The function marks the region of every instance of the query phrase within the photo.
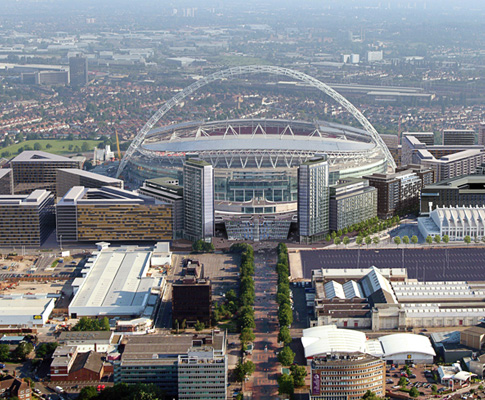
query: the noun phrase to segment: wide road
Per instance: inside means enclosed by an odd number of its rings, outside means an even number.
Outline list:
[[[275,269],[276,263],[276,250],[265,250],[260,253],[255,251],[255,319],[256,324],[255,335],[255,347],[250,358],[254,363],[256,368],[254,373],[248,382],[246,382],[244,389],[245,393],[252,392],[252,398],[266,400],[274,399],[277,395],[277,377],[279,372],[277,360],[275,353],[278,347],[277,339],[278,331],[276,293],[277,281],[277,277]]]

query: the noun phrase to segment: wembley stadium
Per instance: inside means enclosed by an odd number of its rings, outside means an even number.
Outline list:
[[[312,77],[286,68],[265,66],[251,66],[230,68],[197,81],[182,91],[162,106],[137,135],[120,164],[118,175],[123,171],[124,179],[134,185],[141,185],[144,180],[161,176],[175,178],[183,185],[183,165],[188,156],[195,156],[211,163],[214,168],[214,190],[216,221],[223,225],[229,239],[243,239],[258,240],[287,238],[291,222],[296,222],[297,202],[297,170],[300,163],[324,153],[328,158],[331,185],[344,177],[359,177],[376,172],[384,173],[395,167],[392,157],[379,135],[363,115],[347,100],[328,86]],[[273,119],[244,119],[217,121],[194,121],[154,128],[155,124],[173,107],[200,88],[216,80],[250,73],[265,73],[288,76],[312,85],[334,99],[355,117],[363,128],[359,128],[322,121],[304,121]]]

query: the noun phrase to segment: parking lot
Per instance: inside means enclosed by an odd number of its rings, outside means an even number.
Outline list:
[[[485,262],[485,248],[464,247],[462,248],[426,248],[414,249],[410,248],[382,249],[356,249],[318,250],[300,251],[301,262],[304,279],[311,279],[311,270],[321,268],[367,268],[373,266],[380,268],[406,268],[408,272],[408,277],[426,281],[483,281],[483,266]]]

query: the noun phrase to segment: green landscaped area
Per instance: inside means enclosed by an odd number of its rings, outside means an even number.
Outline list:
[[[102,143],[101,141],[91,140],[48,140],[32,140],[19,143],[0,149],[0,154],[6,158],[16,155],[25,150],[40,150],[55,154],[76,153],[93,150],[95,146]],[[83,143],[88,145],[83,148]]]

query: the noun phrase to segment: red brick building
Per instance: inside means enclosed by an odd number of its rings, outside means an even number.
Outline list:
[[[31,390],[29,384],[23,380],[15,378],[11,376],[7,376],[0,381],[0,397],[5,398],[13,397],[17,397],[21,400],[31,400]]]

